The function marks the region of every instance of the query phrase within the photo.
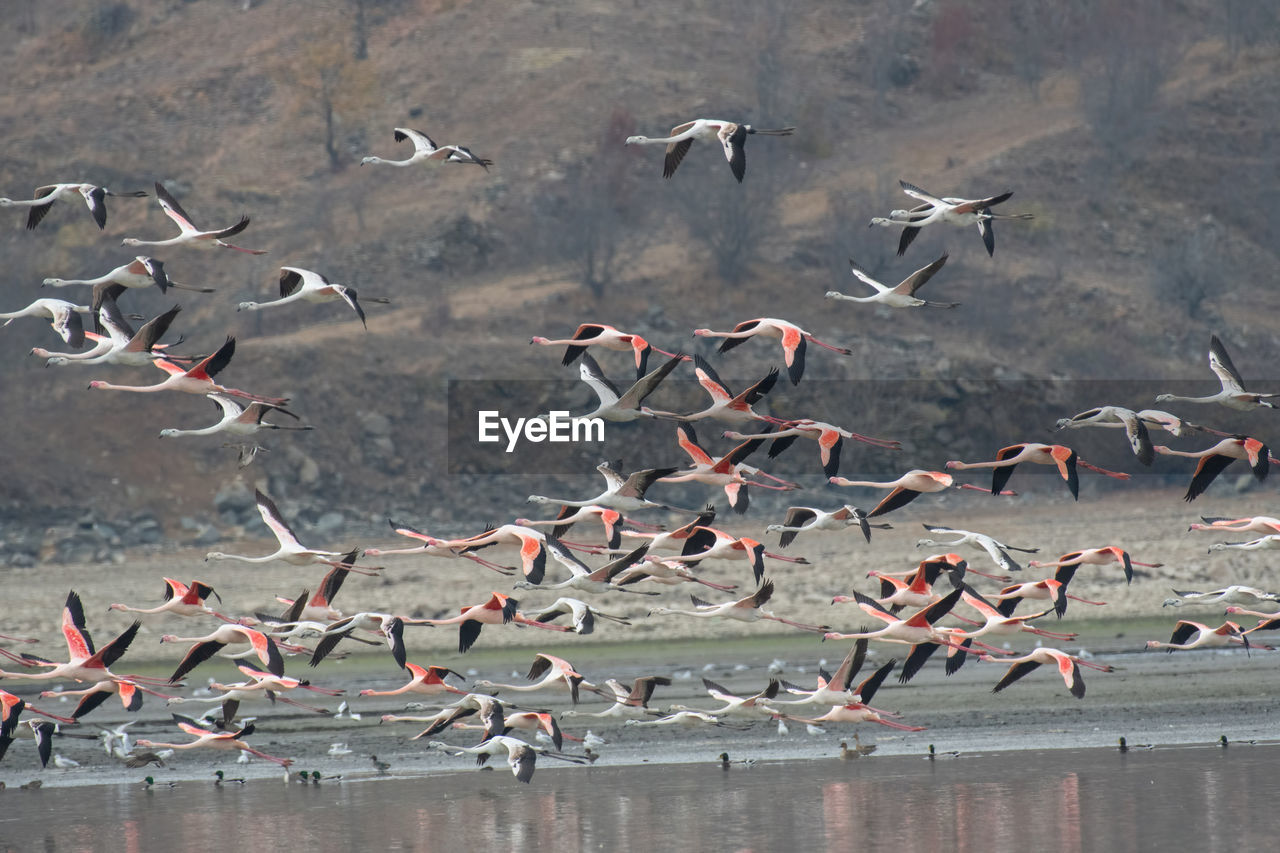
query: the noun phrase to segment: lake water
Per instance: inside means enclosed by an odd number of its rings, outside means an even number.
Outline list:
[[[916,755],[756,763],[724,770],[716,763],[646,766],[542,767],[528,786],[517,783],[503,764],[492,772],[441,773],[415,778],[380,777],[311,785],[264,780],[219,788],[201,781],[148,790],[135,783],[28,791],[11,788],[0,794],[0,849],[8,851],[158,851],[207,849],[362,850],[556,850],[845,851],[855,849],[914,851],[1112,851],[1179,850],[1230,851],[1275,849],[1280,823],[1275,804],[1277,747],[1234,744],[1230,747],[1185,747],[1130,751],[1096,749],[998,752],[928,760]]]

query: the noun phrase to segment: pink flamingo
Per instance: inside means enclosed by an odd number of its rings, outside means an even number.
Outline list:
[[[1106,470],[1080,459],[1074,450],[1062,445],[1050,445],[1038,443],[1023,443],[1009,446],[998,450],[996,460],[988,462],[967,463],[959,461],[947,461],[945,468],[960,470],[993,468],[992,494],[999,494],[1012,474],[1014,467],[1022,462],[1056,466],[1074,498],[1078,499],[1078,482],[1077,465],[1113,478],[1125,480],[1130,479],[1130,474]]]
[[[852,350],[823,342],[793,323],[775,318],[759,318],[738,323],[730,332],[717,332],[704,328],[695,330],[693,335],[701,337],[724,338],[718,352],[723,353],[737,346],[747,339],[758,335],[780,340],[784,354],[784,362],[793,385],[798,384],[804,372],[805,364],[806,341],[843,355],[853,355]]]

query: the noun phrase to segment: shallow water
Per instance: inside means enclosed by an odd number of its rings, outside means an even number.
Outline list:
[[[848,850],[858,848],[933,851],[1261,850],[1273,848],[1280,821],[1275,812],[1277,746],[1234,746],[1119,751],[1112,749],[995,752],[929,761],[914,755],[763,763],[724,770],[716,763],[654,766],[540,768],[527,787],[506,771],[445,773],[413,778],[372,778],[311,785],[265,780],[223,787],[194,782],[147,790],[137,784],[7,791],[0,795],[0,850],[153,851],[250,846],[256,849],[525,850]]]

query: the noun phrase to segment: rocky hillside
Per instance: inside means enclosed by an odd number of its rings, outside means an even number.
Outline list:
[[[373,530],[390,514],[431,527],[518,514],[528,492],[583,493],[594,479],[504,474],[450,463],[448,383],[491,382],[497,399],[535,399],[582,411],[590,397],[581,386],[502,384],[565,379],[557,350],[528,347],[531,335],[565,336],[584,320],[640,331],[662,348],[714,353],[691,329],[780,315],[854,351],[852,359],[814,351],[801,386],[780,385],[769,403],[778,414],[840,417],[860,433],[908,433],[909,465],[932,466],[966,452],[971,416],[952,411],[979,380],[1152,380],[1136,396],[1179,378],[1203,394],[1214,388],[1204,360],[1210,331],[1221,334],[1252,386],[1280,388],[1276,274],[1280,16],[1265,4],[1106,2],[1069,12],[1050,0],[922,0],[884,4],[706,0],[679,4],[472,0],[357,0],[302,4],[271,0],[50,0],[26,5],[0,33],[8,83],[0,93],[0,194],[24,199],[36,185],[82,179],[129,191],[163,181],[203,227],[254,219],[238,240],[269,255],[157,249],[174,280],[217,288],[216,294],[129,292],[123,307],[148,317],[181,303],[174,329],[187,353],[207,353],[235,334],[238,353],[222,377],[233,386],[284,397],[314,432],[274,438],[247,470],[217,438],[157,440],[161,428],[212,424],[217,410],[202,398],[85,390],[90,378],[148,385],[152,370],[41,366],[28,350],[60,347],[45,323],[19,319],[0,332],[0,402],[5,413],[0,560],[77,558],[115,543],[203,542],[259,529],[249,498],[254,481],[269,488],[302,526],[350,536]],[[120,198],[101,233],[82,209],[60,204],[34,232],[24,230],[25,210],[0,210],[4,311],[48,295],[84,297],[88,289],[40,290],[44,277],[93,278],[135,255],[119,239],[169,237],[171,225],[152,200]],[[1035,214],[1035,221],[1000,223],[994,258],[972,233],[927,228],[903,259],[895,258],[896,231],[866,228],[867,219],[904,205],[900,177],[943,195],[976,196],[1015,190],[1005,209]],[[718,152],[697,144],[672,180],[662,181],[661,149],[621,146],[631,133],[655,136],[696,115],[798,128],[793,138],[752,137],[746,181],[736,185]],[[823,300],[828,289],[857,293],[847,257],[892,283],[946,251],[951,259],[929,286],[934,298],[963,303],[953,311],[885,311]],[[236,312],[239,301],[270,299],[280,264],[311,268],[393,304],[367,304],[368,331],[340,304]],[[496,161],[490,170],[451,164],[428,170],[359,165],[362,156],[407,157],[394,126],[412,127]],[[639,465],[681,463],[665,427],[627,431],[577,462],[622,454]],[[1041,437],[1062,409],[1029,411],[1016,399],[986,425],[1004,441]],[[713,361],[730,382],[752,382],[777,361],[775,348],[756,341]],[[808,448],[778,459],[779,473],[818,483]],[[600,361],[619,382],[629,376],[627,358],[605,352]],[[655,406],[678,409],[693,392],[673,390]],[[1265,415],[1248,415],[1237,428],[1266,431]],[[920,377],[953,402],[924,400]],[[866,469],[909,467],[867,458]],[[701,503],[706,489],[672,493]]]

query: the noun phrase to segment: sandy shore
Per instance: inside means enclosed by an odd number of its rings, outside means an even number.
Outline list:
[[[1049,747],[1113,746],[1121,734],[1135,742],[1188,743],[1280,737],[1274,693],[1266,688],[1278,663],[1273,652],[1143,653],[1145,640],[1166,639],[1178,617],[1219,623],[1222,609],[1160,608],[1171,587],[1211,587],[1233,582],[1269,585],[1266,554],[1206,554],[1207,544],[1227,537],[1185,532],[1199,512],[1233,516],[1261,513],[1257,496],[1214,499],[1189,510],[1173,492],[1072,503],[1049,495],[1026,500],[1015,516],[969,496],[924,499],[891,517],[894,530],[876,531],[869,545],[853,534],[803,534],[787,552],[808,557],[812,565],[771,564],[767,572],[779,586],[772,608],[787,617],[852,630],[865,622],[858,611],[829,605],[833,593],[875,589],[865,577],[867,569],[905,569],[935,549],[914,548],[923,521],[986,531],[1049,559],[1073,549],[1115,544],[1127,548],[1137,560],[1165,565],[1143,571],[1126,587],[1118,566],[1084,568],[1073,583],[1072,592],[1108,601],[1106,608],[1072,604],[1067,619],[1048,628],[1082,633],[1074,646],[1117,668],[1115,673],[1086,672],[1087,696],[1075,701],[1055,673],[1043,668],[997,696],[990,692],[1005,667],[973,660],[949,679],[934,662],[905,687],[888,682],[873,704],[928,730],[911,734],[864,723],[857,730],[883,754],[923,752],[931,742],[941,750],[981,751]],[[593,682],[653,673],[672,676],[676,683],[657,692],[652,705],[714,708],[701,686],[703,676],[749,694],[764,687],[772,673],[805,686],[813,682],[820,659],[833,669],[849,644],[820,643],[816,636],[779,628],[645,615],[656,603],[681,607],[689,590],[714,601],[730,596],[689,584],[655,597],[614,594],[594,604],[633,617],[633,626],[602,625],[589,637],[487,626],[471,653],[458,655],[455,628],[409,629],[410,661],[448,666],[473,677],[521,684],[535,647],[567,657]],[[81,593],[92,633],[100,643],[128,624],[128,615],[106,610],[114,600],[145,607],[160,603],[163,576],[204,579],[220,590],[228,611],[275,610],[274,594],[292,595],[319,581],[320,571],[202,562],[203,554],[188,553],[105,566],[53,566],[9,572],[4,619],[7,633],[37,635],[36,653],[58,658],[64,650],[56,630],[59,609],[70,587]],[[295,759],[294,767],[353,777],[375,773],[369,755],[388,761],[397,775],[467,769],[469,760],[439,755],[408,739],[420,729],[411,724],[379,725],[378,716],[405,709],[399,698],[354,697],[358,689],[398,687],[405,679],[384,651],[368,653],[310,668],[299,658],[288,661],[287,673],[346,691],[358,721],[276,706],[243,704],[240,716],[258,716],[255,748]],[[712,760],[720,752],[763,759],[830,756],[854,729],[835,725],[815,736],[793,721],[782,735],[774,721],[761,721],[744,730],[623,727],[616,719],[564,718],[565,732],[581,737],[588,728],[608,741],[599,761],[619,764]],[[352,577],[337,602],[345,611],[386,609],[423,616],[450,613],[511,582],[466,561],[387,560],[382,578]],[[81,769],[39,771],[30,742],[16,742],[0,768],[0,780],[12,786],[37,776],[52,786],[136,780],[149,773],[159,778],[205,778],[215,765],[245,776],[280,774],[266,761],[239,766],[228,753],[178,753],[165,769],[126,770],[91,740],[62,738],[54,749],[81,762]],[[163,631],[195,636],[210,629],[198,621],[144,616],[143,630],[115,671],[168,675],[182,650],[157,643]],[[90,734],[133,718],[133,736],[182,741],[161,700],[149,696],[141,713],[127,716],[113,699],[79,728]],[[527,708],[571,709],[567,694],[540,693],[503,696]],[[723,563],[700,570],[718,582],[751,586],[745,563]],[[228,663],[204,664],[181,692],[186,697],[207,678],[238,680]],[[530,610],[559,594],[526,590],[519,595]],[[2,687],[34,699],[33,685],[6,679]],[[300,699],[333,710],[339,701],[309,694]],[[607,706],[589,695],[578,710],[595,712]],[[347,743],[351,756],[329,757],[332,743]],[[874,646],[873,661],[886,661],[896,650]],[[474,743],[476,732],[453,732],[452,742]],[[55,713],[74,706],[43,699]],[[253,554],[266,546],[251,541],[241,547]],[[1029,650],[1035,637],[1011,646]],[[966,554],[979,567],[984,557]]]

